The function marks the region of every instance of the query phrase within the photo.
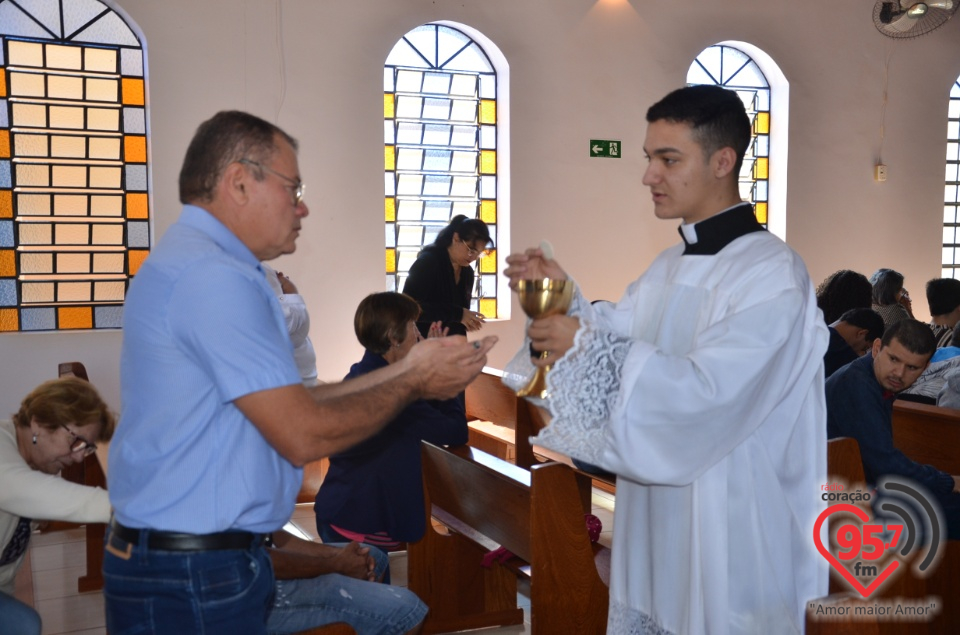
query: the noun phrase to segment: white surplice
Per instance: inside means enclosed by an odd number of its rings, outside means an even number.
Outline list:
[[[617,474],[608,634],[755,634],[802,633],[804,603],[827,593],[827,568],[811,537],[816,517],[825,508],[819,487],[826,482],[826,416],[822,359],[829,337],[804,263],[787,245],[764,230],[738,237],[713,256],[683,255],[683,243],[663,252],[642,277],[630,285],[620,302],[591,306],[578,294],[573,310],[582,320],[574,345],[548,375],[552,421],[532,442],[600,466]],[[531,367],[524,349],[507,368],[505,382],[517,385]]]

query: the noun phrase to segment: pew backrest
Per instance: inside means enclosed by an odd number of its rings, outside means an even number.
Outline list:
[[[893,429],[894,445],[910,458],[920,463],[928,464],[953,475],[960,475],[960,410],[946,408],[925,404],[896,400],[893,409]]]

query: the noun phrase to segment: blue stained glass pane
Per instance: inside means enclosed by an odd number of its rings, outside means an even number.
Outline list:
[[[136,107],[123,107],[124,131],[129,134],[146,134],[145,123],[145,109]]]
[[[147,222],[138,222],[128,222],[127,226],[128,238],[128,247],[133,248],[149,248],[149,227]]]
[[[7,109],[8,111],[7,103],[7,99],[0,99],[0,127],[7,128],[9,127]]]
[[[450,201],[426,201],[423,216],[423,220],[427,221],[442,222],[447,223],[451,217],[451,205]]]
[[[431,227],[429,226],[425,228],[424,239],[424,245],[432,244],[435,240],[441,229],[442,228],[436,227]],[[450,218],[445,218],[444,223],[449,222]]]
[[[451,163],[451,152],[444,150],[427,150],[423,168],[424,170],[439,171],[449,171]]]
[[[2,279],[0,282],[0,306],[10,307],[13,306],[17,306],[18,302],[16,287],[16,281],[12,279]]]
[[[0,66],[5,65],[5,55],[4,38],[0,36]]]
[[[6,220],[4,221],[0,221],[0,247],[10,248],[14,247],[14,238],[13,221]]]
[[[44,330],[54,330],[56,327],[56,316],[54,308],[32,308],[21,310],[21,330],[25,331]]]
[[[131,77],[143,77],[143,56],[142,52],[139,48],[133,49],[129,48],[125,48],[121,50],[121,71],[123,75]]]
[[[50,39],[50,33],[10,2],[2,2],[0,5],[0,25],[3,25],[4,34],[10,36],[15,36],[32,37],[42,39]]]
[[[429,196],[445,196],[449,195],[451,186],[452,179],[448,176],[432,175],[426,175],[424,185],[423,194]]]
[[[755,202],[763,202],[767,201],[768,197],[768,181],[764,180],[757,180],[755,191],[756,195]]]
[[[3,160],[5,161],[0,161],[0,188],[12,188],[11,179],[11,167],[9,161]]]
[[[386,274],[386,291],[391,292],[397,292],[396,280],[396,276],[392,274]]]
[[[769,135],[757,135],[754,145],[754,155],[760,157],[765,157],[769,156]]]
[[[388,248],[392,248],[396,246],[395,237],[395,223],[389,223],[385,225],[385,246]]]
[[[118,44],[137,47],[141,44],[128,25],[116,13],[108,13],[74,37],[75,41],[80,41],[105,44]]]
[[[95,328],[122,328],[123,306],[99,306],[94,308],[94,322]]]
[[[64,29],[68,33],[73,33],[105,10],[104,4],[96,0],[74,0],[65,4],[65,10],[63,14]]]
[[[129,191],[147,191],[147,174],[145,165],[125,165],[126,177],[126,189]]]

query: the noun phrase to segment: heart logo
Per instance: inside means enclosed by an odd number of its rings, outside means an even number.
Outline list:
[[[821,541],[821,527],[828,517],[835,513],[846,512],[855,515],[863,522],[869,521],[870,517],[865,511],[858,507],[850,504],[837,504],[829,507],[820,514],[815,524],[813,532],[815,545],[820,553],[841,576],[866,599],[892,574],[900,567],[900,561],[893,558],[868,586],[864,586],[829,550]]]

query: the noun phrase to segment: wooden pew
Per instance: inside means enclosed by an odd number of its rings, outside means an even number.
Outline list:
[[[608,590],[595,565],[595,549],[587,537],[575,474],[569,466],[555,463],[534,466],[529,472],[469,446],[446,449],[423,442],[423,469],[428,529],[422,541],[408,545],[408,585],[430,608],[423,633],[436,633],[523,623],[523,612],[517,605],[517,572],[530,575],[532,633],[540,635],[563,633],[602,633],[606,627]],[[489,569],[480,566],[484,554],[501,545],[517,556],[506,565],[495,564]],[[453,531],[444,535],[431,526],[430,513]]]

